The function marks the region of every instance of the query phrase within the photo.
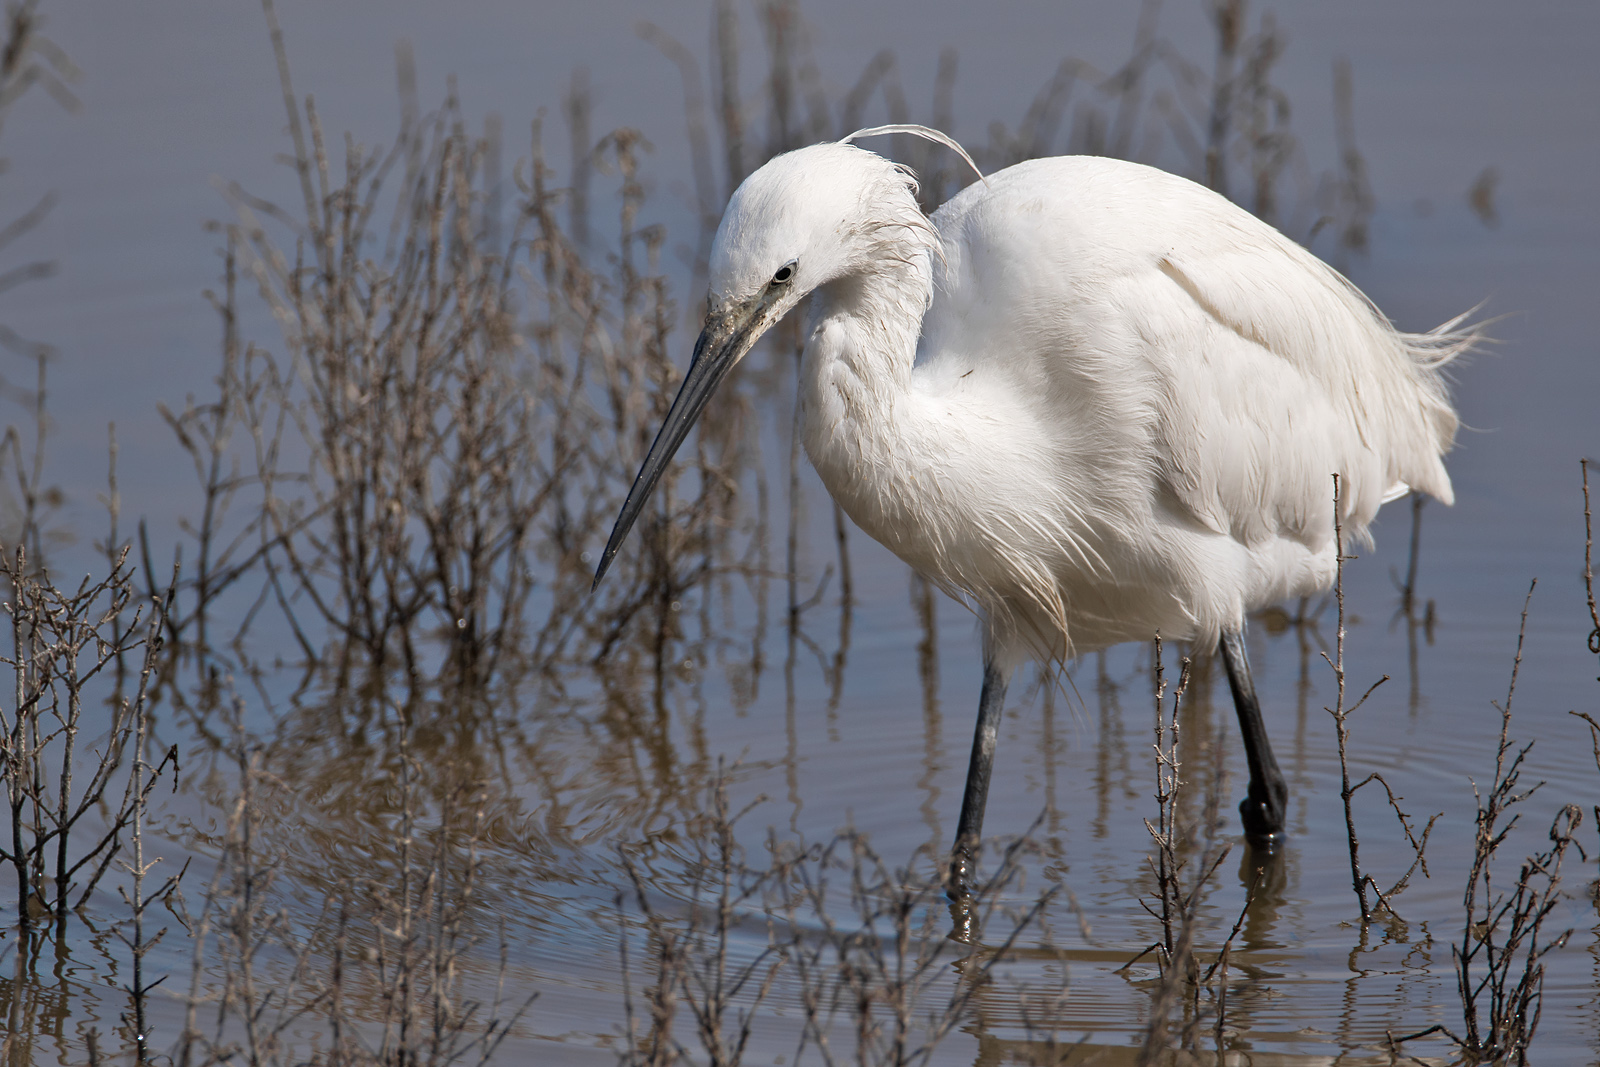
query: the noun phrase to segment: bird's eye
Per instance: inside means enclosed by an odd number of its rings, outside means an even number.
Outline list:
[[[792,264],[786,264],[779,269],[773,276],[773,284],[779,284],[787,283],[793,275],[794,269]]]

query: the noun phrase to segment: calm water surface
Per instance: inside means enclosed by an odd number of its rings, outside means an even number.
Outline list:
[[[1377,199],[1370,254],[1345,264],[1356,281],[1405,329],[1424,329],[1482,300],[1500,343],[1455,369],[1464,432],[1450,462],[1458,505],[1426,509],[1420,588],[1436,619],[1426,631],[1399,616],[1391,573],[1405,568],[1409,513],[1392,505],[1376,527],[1377,547],[1349,568],[1347,658],[1354,687],[1391,675],[1353,722],[1354,769],[1387,775],[1413,816],[1443,812],[1429,849],[1430,873],[1399,901],[1406,923],[1360,929],[1350,883],[1330,718],[1332,607],[1303,628],[1253,624],[1250,650],[1275,743],[1291,784],[1291,841],[1257,894],[1234,950],[1229,1024],[1254,1063],[1375,1059],[1384,1034],[1461,1022],[1449,960],[1471,841],[1472,779],[1488,779],[1525,594],[1536,576],[1512,730],[1532,741],[1527,777],[1544,781],[1504,859],[1535,849],[1560,803],[1594,804],[1600,785],[1584,729],[1567,712],[1600,708],[1596,660],[1585,651],[1578,457],[1600,455],[1600,373],[1592,322],[1600,275],[1598,12],[1590,4],[1275,4],[1290,41],[1282,77],[1312,166],[1331,161],[1330,61],[1348,55],[1355,69],[1357,130]],[[728,761],[741,842],[755,862],[769,837],[816,842],[854,826],[893,864],[925,862],[952,834],[980,677],[976,625],[957,604],[936,604],[933,674],[918,657],[924,634],[906,569],[856,531],[849,541],[856,583],[841,674],[832,675],[844,631],[836,585],[802,619],[811,646],[749,622],[729,645],[765,641],[765,670],[732,686],[736,656],[716,653],[645,732],[618,732],[603,701],[502,709],[462,729],[470,752],[437,737],[437,753],[498,768],[473,969],[492,975],[497,922],[508,932],[511,986],[540,993],[503,1057],[607,1063],[623,1020],[617,921],[618,845],[656,839],[669,858],[720,760]],[[49,32],[84,71],[75,116],[33,99],[6,128],[13,202],[55,188],[61,204],[25,250],[60,262],[59,277],[7,298],[6,323],[54,345],[52,464],[69,497],[66,524],[98,529],[106,422],[118,423],[125,510],[148,515],[159,540],[195,505],[182,460],[155,411],[212,374],[215,320],[199,295],[218,270],[203,221],[226,215],[219,179],[274,196],[287,190],[282,113],[259,11],[165,2],[52,8]],[[1135,899],[1150,890],[1143,819],[1154,816],[1149,649],[1125,648],[1079,663],[1059,690],[1018,681],[1005,717],[986,827],[1018,835],[1041,819],[1016,902],[1056,883],[1072,892],[1056,899],[1018,953],[936,1054],[937,1062],[998,1062],[1028,1055],[1027,1000],[1066,988],[1064,1037],[1119,1050],[1139,1041],[1152,971],[1121,969],[1156,933]],[[283,4],[298,88],[315,93],[328,126],[378,141],[393,127],[393,42],[414,42],[427,101],[454,72],[469,116],[497,111],[513,131],[558,102],[574,66],[589,67],[600,128],[634,124],[653,142],[651,211],[674,232],[691,233],[677,74],[632,29],[648,17],[698,50],[709,32],[703,4],[601,2],[570,6]],[[954,135],[980,142],[989,117],[1014,118],[1067,53],[1110,67],[1127,54],[1136,12],[1123,4],[879,5],[810,2],[804,8],[825,77],[847,86],[878,47],[893,46],[915,118],[924,118],[939,49],[960,49]],[[341,876],[371,874],[362,842],[390,831],[362,790],[382,739],[333,730],[314,705],[257,722],[299,795],[268,832],[285,855],[284,899],[309,910]],[[1578,1064],[1600,1057],[1600,944],[1585,887],[1596,872],[1574,858],[1553,924],[1576,933],[1549,962],[1538,1062]],[[1226,752],[1223,834],[1234,834],[1245,775],[1224,683],[1203,669],[1190,692],[1184,751],[1196,768]],[[1218,873],[1204,912],[1203,946],[1213,952],[1238,913],[1254,871],[1241,842]],[[1365,860],[1381,881],[1402,871],[1409,853],[1377,795],[1357,802]],[[807,470],[800,587],[810,591],[834,559],[826,496]],[[175,849],[193,848],[218,817],[200,769],[163,816]],[[798,1032],[798,1004],[781,981],[764,1012],[750,1061],[783,1062]],[[119,1009],[101,981],[85,976],[71,1015],[105,1025]],[[1205,56],[1197,13],[1176,2],[1164,16],[1167,35]],[[1498,171],[1492,225],[1470,210],[1466,191],[1487,166]],[[188,953],[175,936],[146,963],[187,980]],[[651,888],[667,908],[684,893],[680,868],[663,860]],[[182,1016],[174,1003],[159,1014],[157,1044],[175,1037]],[[783,455],[789,402],[778,399],[770,443]],[[766,934],[752,923],[733,949],[753,956]],[[276,344],[272,323],[257,308],[246,329]],[[758,73],[754,18],[748,16],[750,93]]]

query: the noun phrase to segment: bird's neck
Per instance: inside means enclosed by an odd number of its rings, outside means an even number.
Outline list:
[[[831,387],[838,403],[810,404],[823,398],[807,396],[808,414],[850,419],[886,415],[883,405],[908,390],[922,323],[932,290],[932,275],[928,251],[913,246],[904,250],[906,256],[875,264],[872,270],[845,276],[819,289],[814,299],[802,373],[809,388]]]
[[[804,444],[809,458],[832,494],[859,525],[881,541],[893,536],[900,487],[887,483],[885,473],[903,469],[895,464],[918,406],[911,402],[912,374],[923,317],[932,291],[931,250],[912,246],[906,254],[879,259],[871,271],[844,277],[817,291],[802,365],[800,387]]]

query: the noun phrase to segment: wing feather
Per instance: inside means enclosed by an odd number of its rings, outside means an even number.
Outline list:
[[[1457,423],[1431,352],[1400,333],[1346,280],[1298,246],[1234,207],[1222,212],[1214,202],[1188,240],[1161,257],[1156,268],[1169,287],[1151,286],[1148,299],[1191,302],[1193,315],[1164,317],[1187,325],[1179,333],[1151,338],[1157,378],[1165,387],[1156,451],[1171,488],[1205,522],[1253,546],[1275,536],[1289,537],[1317,550],[1329,542],[1333,523],[1332,474],[1342,475],[1340,517],[1360,537],[1384,501],[1412,486],[1449,503],[1454,495],[1441,458],[1452,442]]]
[[[1478,336],[1457,319],[1424,336],[1401,333],[1344,277],[1272,228],[1209,189],[1152,168],[1103,158],[1063,157],[1010,167],[964,192],[933,217],[945,240],[947,298],[925,322],[925,354],[951,360],[954,374],[985,349],[1062,418],[1063,451],[1094,458],[1100,470],[1073,474],[1093,498],[1096,480],[1113,463],[1120,479],[1142,470],[1155,500],[1174,501],[1198,524],[1253,547],[1280,536],[1320,551],[1332,538],[1332,473],[1342,475],[1341,517],[1359,538],[1383,501],[1411,487],[1450,503],[1454,495],[1440,456],[1451,446],[1457,424],[1439,367]],[[1019,353],[1034,353],[1036,366],[1011,366]]]

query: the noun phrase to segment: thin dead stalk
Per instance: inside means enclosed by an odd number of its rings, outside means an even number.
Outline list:
[[[1220,748],[1216,770],[1206,790],[1198,828],[1183,822],[1181,799],[1187,780],[1183,777],[1179,744],[1181,713],[1192,675],[1192,662],[1184,657],[1169,712],[1164,701],[1167,685],[1162,659],[1162,641],[1154,642],[1152,665],[1156,715],[1155,730],[1157,822],[1144,821],[1157,849],[1147,862],[1156,881],[1157,903],[1140,898],[1140,906],[1161,924],[1161,938],[1120,968],[1124,973],[1146,955],[1154,954],[1158,969],[1137,1062],[1144,1064],[1159,1062],[1173,1047],[1196,1052],[1202,1031],[1201,989],[1209,986],[1243,921],[1243,912],[1212,966],[1202,978],[1195,947],[1200,905],[1210,889],[1215,874],[1231,851],[1231,843],[1218,846],[1216,838],[1221,775]],[[1173,1030],[1173,1014],[1181,1005],[1183,1021],[1176,1034]],[[1219,1012],[1225,1009],[1225,994],[1214,995]],[[1220,1016],[1212,1031],[1220,1034]],[[1245,903],[1247,909],[1253,896],[1253,888]]]
[[[1600,656],[1600,609],[1597,605],[1594,584],[1592,511],[1591,507],[1588,474],[1593,461],[1584,458],[1580,462],[1584,502],[1584,530],[1585,534],[1583,578],[1588,610],[1592,624],[1592,628],[1587,638],[1587,648],[1593,655]]]
[[[1344,651],[1346,635],[1343,576],[1345,563],[1357,558],[1345,555],[1341,514],[1341,477],[1333,474],[1333,495],[1336,560],[1335,600],[1337,605],[1337,627],[1334,657],[1324,651],[1320,654],[1334,672],[1336,683],[1336,704],[1324,708],[1334,720],[1341,777],[1341,798],[1346,829],[1353,892],[1357,895],[1362,922],[1371,921],[1379,909],[1396,916],[1392,902],[1404,889],[1418,868],[1427,876],[1425,849],[1433,828],[1442,813],[1431,816],[1419,835],[1415,830],[1409,815],[1400,808],[1401,800],[1381,773],[1373,772],[1352,785],[1348,754],[1349,719],[1390,676],[1384,675],[1370,686],[1355,702],[1347,707],[1346,672]],[[1382,786],[1389,806],[1395,814],[1413,854],[1413,862],[1388,890],[1382,889],[1371,875],[1362,870],[1352,801],[1357,791],[1374,782]]]

